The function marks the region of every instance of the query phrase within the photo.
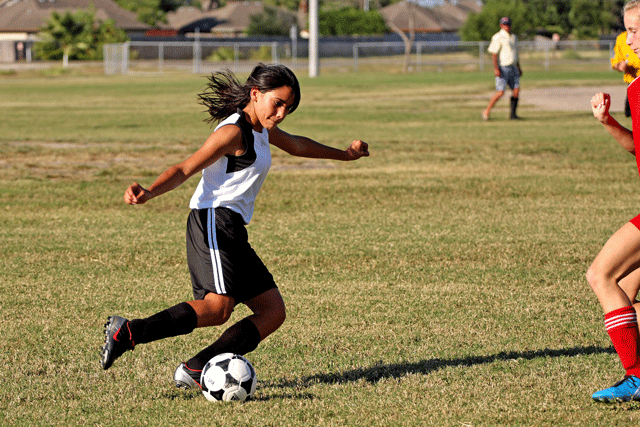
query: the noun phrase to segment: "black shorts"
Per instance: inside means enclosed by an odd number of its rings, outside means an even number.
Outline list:
[[[234,297],[236,303],[245,302],[269,290],[277,287],[271,274],[248,242],[248,235],[241,215],[226,208],[193,209],[188,217],[186,239],[188,264],[191,276],[194,299],[202,300],[208,292]]]

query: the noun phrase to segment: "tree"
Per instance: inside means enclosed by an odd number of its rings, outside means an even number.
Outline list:
[[[572,34],[575,38],[582,39],[589,39],[596,38],[600,35],[610,32],[616,21],[614,14],[614,7],[615,1],[607,0],[571,0],[571,8],[568,15],[570,23],[572,27]]]
[[[102,47],[104,43],[114,43],[127,41],[127,36],[123,30],[116,28],[114,20],[100,21],[95,21],[95,12],[79,10],[74,13],[67,11],[64,15],[54,11],[49,19],[38,35],[39,41],[34,46],[34,52],[40,58],[52,60],[63,59],[63,67],[67,67],[69,59],[89,60],[102,58]]]
[[[405,34],[405,32],[392,22],[390,20],[389,24],[392,30],[400,36],[403,42],[404,46],[404,53],[403,72],[407,73],[409,70],[410,56],[412,47],[415,37],[415,5],[411,2],[405,2],[408,9],[408,13],[409,35]]]
[[[513,33],[522,36],[531,32],[533,28],[529,9],[526,4],[521,1],[513,0],[488,0],[482,9],[480,13],[470,13],[465,23],[460,31],[461,38],[467,41],[490,40],[492,36],[499,30],[499,21],[501,17],[506,16],[511,17]]]
[[[621,10],[626,0],[536,0],[506,1],[488,0],[480,13],[476,14],[471,14],[461,30],[461,38],[468,41],[487,40],[496,30],[499,17],[505,15],[510,16],[513,22],[513,31],[521,36],[532,35],[538,33],[548,34],[557,33],[564,36],[571,36],[575,38],[596,38],[601,35],[623,27],[621,20]]]
[[[296,18],[289,14],[283,12],[277,8],[265,5],[264,8],[263,13],[250,16],[250,22],[246,31],[248,35],[279,35],[288,36],[291,28],[296,22]]]
[[[571,26],[568,15],[571,8],[571,2],[564,0],[527,0],[526,3],[529,10],[529,15],[532,19],[532,26],[537,32],[549,34],[557,33],[561,35],[566,35],[570,32]]]
[[[325,11],[319,13],[319,34],[324,35],[332,36],[339,35],[360,35],[383,34],[388,32],[384,19],[378,11],[372,11],[366,12],[362,10],[354,8],[343,8],[336,10]]]

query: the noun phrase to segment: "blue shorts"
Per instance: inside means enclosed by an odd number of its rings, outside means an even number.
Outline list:
[[[520,74],[517,65],[510,65],[512,66],[500,67],[501,76],[495,78],[495,87],[496,91],[504,91],[508,85],[511,90],[519,87],[519,80]]]

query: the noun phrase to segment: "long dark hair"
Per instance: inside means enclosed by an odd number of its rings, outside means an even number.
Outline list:
[[[243,109],[248,103],[250,99],[250,92],[253,87],[257,87],[262,94],[284,86],[290,87],[294,93],[294,101],[289,110],[289,114],[295,111],[300,101],[300,88],[297,78],[290,69],[282,65],[267,65],[260,63],[252,71],[245,84],[241,84],[232,72],[227,69],[214,73],[208,78],[209,82],[203,93],[198,95],[200,101],[207,109],[209,116],[205,121],[209,123],[217,122],[225,119],[236,112],[238,108]]]

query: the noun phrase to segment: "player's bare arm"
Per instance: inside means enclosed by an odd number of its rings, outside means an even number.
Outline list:
[[[603,93],[598,93],[591,99],[591,106],[595,118],[602,123],[605,128],[616,140],[624,149],[635,155],[635,150],[632,131],[622,126],[610,115],[609,111],[611,104],[611,98],[609,94]]]
[[[155,182],[147,189],[140,186],[137,182],[133,184],[125,191],[124,199],[127,204],[142,204],[153,198],[172,190],[176,188],[194,174],[206,168],[225,155],[242,155],[245,150],[240,129],[235,126],[223,126],[212,134],[198,150],[186,160],[169,168],[157,178]]]
[[[292,135],[276,127],[269,131],[269,136],[271,144],[294,156],[300,157],[349,161],[356,160],[362,157],[369,156],[368,144],[360,140],[354,140],[346,150],[342,150],[321,144],[309,138],[302,136]]]

